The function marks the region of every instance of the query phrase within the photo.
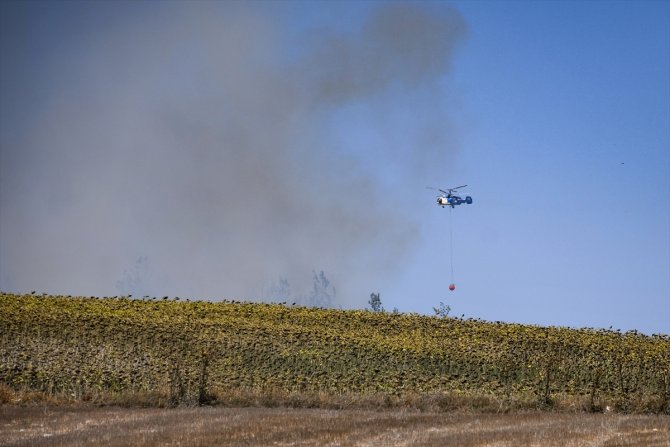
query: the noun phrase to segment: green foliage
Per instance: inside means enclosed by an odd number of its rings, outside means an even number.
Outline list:
[[[384,310],[379,293],[371,293],[370,298],[368,302],[370,309],[374,312],[384,312]]]
[[[433,307],[433,310],[436,316],[443,318],[449,317],[448,316],[451,310],[450,306],[446,305],[442,302],[440,302],[438,307]]]
[[[16,390],[23,389],[87,400],[99,394],[130,393],[164,393],[174,405],[206,403],[214,396],[241,390],[268,393],[310,393],[402,396],[408,394],[449,393],[453,395],[481,393],[500,399],[531,396],[541,405],[551,405],[557,398],[574,400],[595,411],[609,404],[618,410],[670,413],[670,336],[662,335],[647,336],[636,332],[545,327],[353,310],[348,311],[234,302],[192,302],[168,300],[137,300],[120,297],[106,299],[0,294],[0,382]]]

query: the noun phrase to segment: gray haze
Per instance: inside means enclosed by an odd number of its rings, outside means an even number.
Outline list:
[[[445,160],[454,149],[446,132],[448,117],[439,85],[450,68],[453,49],[466,32],[461,16],[447,7],[431,12],[418,4],[379,4],[360,22],[345,30],[306,26],[302,38],[288,37],[278,16],[279,4],[198,3],[88,3],[3,7],[0,62],[0,290],[105,295],[127,293],[205,298],[262,298],[283,277],[296,297],[308,295],[313,273],[323,270],[337,290],[338,306],[360,305],[392,275],[401,273],[420,234],[415,217],[401,208],[383,187],[418,176],[412,188],[421,187],[436,157]],[[402,145],[389,141],[384,153],[365,153],[365,141],[357,141],[355,133],[343,139],[335,122],[347,107],[363,107],[370,119],[368,132],[385,143],[385,114],[397,91],[410,100],[406,109],[426,121],[389,134],[408,134]],[[383,157],[384,174],[379,172],[373,157]]]

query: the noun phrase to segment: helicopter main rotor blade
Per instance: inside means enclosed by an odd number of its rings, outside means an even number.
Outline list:
[[[449,194],[449,192],[442,189],[441,189],[434,187],[426,186],[426,189],[435,190],[436,190],[445,194]]]
[[[427,186],[426,185],[426,189],[436,190],[441,192],[441,193],[449,195],[450,194],[456,190],[465,187],[469,185],[462,185],[454,188],[450,188],[446,190],[438,188]]]

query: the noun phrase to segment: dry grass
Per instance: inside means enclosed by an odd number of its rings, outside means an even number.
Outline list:
[[[358,410],[424,412],[441,413],[447,412],[492,413],[529,412],[535,410],[543,410],[568,413],[581,412],[593,412],[589,407],[588,398],[576,398],[572,396],[558,396],[550,408],[540,406],[534,396],[520,394],[505,399],[482,393],[406,393],[399,395],[381,393],[362,395],[350,393],[331,394],[327,393],[306,393],[279,391],[221,390],[216,388],[210,393],[211,401],[206,404],[210,406],[239,408],[247,407],[342,410]],[[51,408],[59,406],[87,405],[94,406],[112,406],[130,408],[163,408],[179,406],[199,406],[186,404],[178,405],[171,403],[168,391],[112,393],[102,391],[79,398],[61,394],[53,395],[48,393],[23,389],[14,390],[0,382],[0,404],[46,406]]]
[[[0,446],[128,446],[268,446],[464,446],[634,446],[639,447],[670,446],[670,418],[666,416],[534,412],[502,414],[475,414],[464,412],[443,413],[389,410],[384,411],[266,408],[227,408],[215,407],[160,409],[155,408],[135,409],[112,407],[99,408],[84,406],[66,407],[2,405],[0,409]]]

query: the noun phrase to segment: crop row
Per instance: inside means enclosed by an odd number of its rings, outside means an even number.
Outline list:
[[[176,401],[204,401],[213,389],[219,394],[238,389],[264,391],[401,395],[405,393],[484,393],[501,398],[527,394],[548,405],[554,396],[586,396],[591,402],[614,401],[623,409],[643,407],[650,411],[670,412],[670,337],[664,335],[649,336],[632,332],[535,326],[351,310],[331,310],[256,303],[224,302],[147,301],[123,298],[68,297],[0,294],[0,381],[11,387],[79,397],[96,392],[123,393],[165,391]]]

